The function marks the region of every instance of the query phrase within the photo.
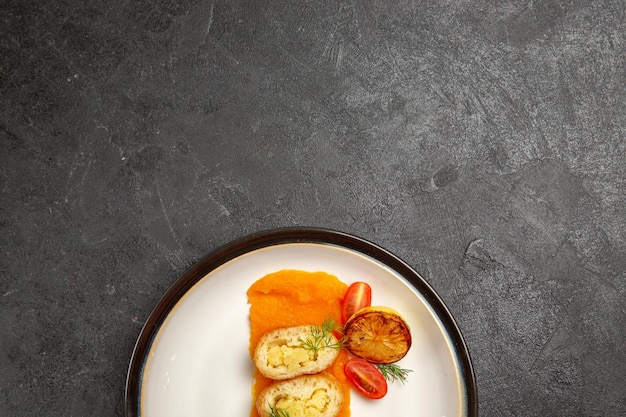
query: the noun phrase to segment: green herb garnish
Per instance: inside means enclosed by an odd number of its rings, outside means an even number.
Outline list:
[[[304,340],[300,338],[298,340],[304,349],[312,351],[314,354],[314,360],[317,360],[318,356],[318,350],[327,348],[336,349],[341,349],[345,344],[345,339],[337,340],[332,333],[339,328],[332,318],[327,318],[322,322],[321,326],[312,325],[310,329],[312,335]]]
[[[289,417],[289,412],[286,410],[282,409],[278,409],[270,405],[269,407],[270,409],[268,413],[268,417]]]
[[[412,370],[400,368],[398,365],[394,364],[374,364],[381,372],[385,378],[387,380],[391,382],[395,381],[399,381],[404,384],[406,382],[408,375]]]

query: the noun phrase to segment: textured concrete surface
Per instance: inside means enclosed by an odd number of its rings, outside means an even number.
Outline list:
[[[307,225],[334,228],[367,238],[396,253],[423,274],[450,307],[466,338],[475,364],[482,416],[626,416],[626,111],[626,6],[622,0],[534,1],[413,1],[275,2],[211,0],[77,1],[4,1],[0,10],[0,195],[0,416],[123,416],[123,389],[130,354],[143,322],[162,293],[186,268],[212,249],[251,232],[282,226]]]

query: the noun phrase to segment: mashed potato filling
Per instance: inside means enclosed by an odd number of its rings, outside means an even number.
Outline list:
[[[269,348],[268,353],[268,365],[274,368],[285,367],[290,371],[304,366],[314,360],[314,354],[311,350],[306,350],[300,346],[289,346],[284,344],[282,345],[275,345]]]
[[[276,403],[276,408],[288,412],[290,416],[318,417],[325,411],[330,401],[330,397],[325,389],[316,389],[310,398],[300,398],[293,396],[286,396],[279,399]]]

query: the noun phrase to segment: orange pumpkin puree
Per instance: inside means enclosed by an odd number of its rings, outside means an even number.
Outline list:
[[[340,323],[341,315],[340,311],[341,301],[347,289],[347,285],[339,280],[334,276],[323,272],[310,272],[294,270],[283,270],[267,275],[257,281],[249,288],[247,293],[250,306],[250,323],[251,329],[249,351],[252,359],[254,355],[254,350],[261,336],[268,331],[283,327],[309,324],[320,325],[327,318],[333,318],[336,323]],[[345,376],[343,368],[348,358],[347,352],[343,349],[338,358],[328,371],[336,377],[343,387],[344,401],[339,417],[350,417],[350,386]],[[259,392],[273,381],[265,377],[255,368],[255,380],[252,390],[253,403],[250,417],[258,417],[254,403]]]

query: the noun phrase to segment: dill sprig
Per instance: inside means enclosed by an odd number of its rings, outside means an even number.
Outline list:
[[[334,337],[333,332],[340,328],[332,318],[327,318],[322,322],[321,326],[314,325],[310,326],[311,336],[305,339],[299,338],[298,340],[304,349],[312,351],[314,355],[314,360],[317,360],[319,350],[327,348],[334,349],[341,349],[345,344],[345,338],[338,340]]]
[[[289,417],[289,412],[286,410],[282,409],[278,409],[270,405],[269,408],[268,417]]]
[[[408,375],[412,370],[400,368],[397,364],[375,364],[376,366],[381,372],[385,378],[387,380],[391,382],[395,381],[399,381],[404,384],[406,382]]]

